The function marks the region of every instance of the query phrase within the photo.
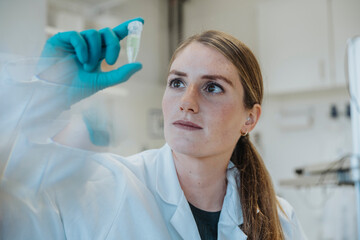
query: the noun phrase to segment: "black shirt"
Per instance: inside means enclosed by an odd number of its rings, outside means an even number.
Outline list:
[[[200,209],[196,207],[189,203],[192,212],[197,225],[198,230],[202,240],[215,240],[217,239],[217,235],[218,225],[220,214],[221,211],[215,212],[208,212]]]

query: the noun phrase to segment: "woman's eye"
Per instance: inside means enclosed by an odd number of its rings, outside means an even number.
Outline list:
[[[223,88],[217,84],[213,83],[208,83],[205,89],[205,90],[210,93],[220,93],[224,92]]]
[[[169,86],[173,88],[177,88],[184,87],[184,83],[179,79],[174,79],[169,82]]]

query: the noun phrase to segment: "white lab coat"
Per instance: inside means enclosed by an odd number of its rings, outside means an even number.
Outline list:
[[[9,192],[8,204],[21,209],[17,210],[2,207],[2,216],[5,223],[10,225],[3,229],[6,239],[22,239],[22,236],[31,236],[31,239],[200,239],[194,219],[188,203],[180,186],[174,165],[170,147],[166,145],[160,149],[151,150],[126,158],[111,154],[96,154],[68,148],[54,143],[44,144],[34,144],[22,142],[29,147],[27,156],[40,156],[24,169],[21,175],[21,185]],[[238,226],[243,222],[242,212],[234,176],[236,169],[229,169],[227,174],[228,184],[218,226],[218,239],[248,239]],[[279,212],[282,226],[287,239],[306,239],[292,208],[285,200],[278,198],[288,217]],[[25,155],[21,154],[13,159],[17,166],[7,168],[5,178],[8,183],[19,182],[19,173],[20,163],[25,159],[29,161]],[[17,180],[11,177],[16,176]]]
[[[160,149],[149,150],[126,158],[107,153],[97,153],[75,149],[60,145],[49,140],[44,142],[33,136],[33,130],[18,131],[10,154],[1,166],[2,174],[0,193],[0,238],[12,240],[21,239],[75,239],[155,239],[201,239],[189,205],[179,184],[170,148],[167,144]],[[243,218],[234,175],[237,170],[232,168],[231,162],[227,174],[228,184],[218,226],[218,239],[248,239],[238,226],[242,224]],[[278,199],[287,216],[279,210],[280,220],[287,240],[306,239],[292,208],[284,199]],[[36,97],[32,96],[30,114],[25,118],[29,121],[45,114],[35,111],[52,112],[57,104],[50,104],[47,110],[42,96],[41,106],[37,102]],[[6,128],[8,121],[0,121],[0,127]],[[48,95],[52,91],[39,91]],[[0,108],[1,113],[6,110]]]

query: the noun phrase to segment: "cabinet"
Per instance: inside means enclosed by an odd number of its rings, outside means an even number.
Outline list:
[[[258,19],[259,55],[259,59],[263,72],[266,90],[271,94],[298,92],[327,89],[340,86],[344,87],[346,82],[344,72],[346,40],[348,37],[359,33],[360,13],[360,1],[356,0],[276,0],[274,1],[259,2],[257,9]]]

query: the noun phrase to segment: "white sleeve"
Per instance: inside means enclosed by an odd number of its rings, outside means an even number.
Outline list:
[[[286,240],[307,240],[307,238],[305,234],[297,217],[293,208],[285,199],[278,197],[278,201],[282,209],[282,211],[279,207],[278,213],[279,211],[279,216],[284,235]]]
[[[67,124],[65,114],[63,118],[59,118],[60,114],[69,108],[64,92],[67,86],[56,85],[45,81],[40,81],[34,77],[37,59],[25,59],[9,62],[4,65],[0,73],[0,157],[1,163],[0,168],[7,160],[10,155],[13,146],[20,132],[35,141],[44,141],[55,134]]]
[[[0,239],[24,239],[28,238],[35,239],[64,239],[60,218],[55,208],[48,207],[52,204],[42,188],[51,188],[58,180],[51,182],[46,180],[48,174],[54,178],[56,170],[50,171],[55,162],[59,163],[61,159],[55,161],[50,157],[59,153],[48,147],[45,141],[64,126],[60,123],[64,120],[58,118],[61,113],[68,108],[66,104],[66,99],[58,97],[64,89],[58,86],[33,78],[37,59],[23,59],[6,63],[0,73],[0,204]]]

